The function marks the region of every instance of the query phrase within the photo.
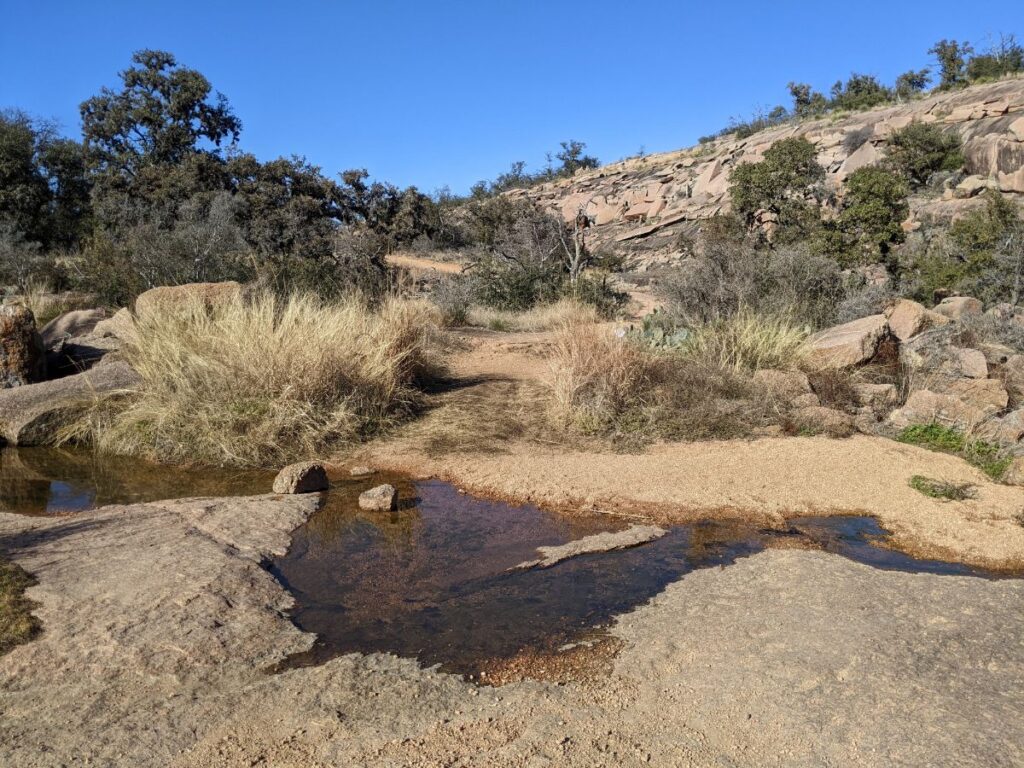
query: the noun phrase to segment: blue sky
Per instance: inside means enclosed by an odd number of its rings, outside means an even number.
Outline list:
[[[301,153],[330,173],[366,166],[374,177],[431,191],[446,184],[459,193],[480,178],[492,178],[520,158],[536,170],[561,139],[578,138],[605,163],[634,153],[643,145],[649,153],[680,148],[761,106],[787,103],[786,82],[804,80],[823,90],[855,69],[891,82],[899,72],[930,64],[926,50],[940,37],[966,39],[981,45],[1000,32],[1021,32],[1021,2],[785,2],[549,1],[311,0],[228,2],[215,0],[59,2],[0,0],[0,104],[58,120],[69,135],[79,133],[77,105],[104,85],[116,86],[133,50],[146,47],[170,50],[183,63],[202,71],[229,100],[243,124],[241,146],[264,159]]]

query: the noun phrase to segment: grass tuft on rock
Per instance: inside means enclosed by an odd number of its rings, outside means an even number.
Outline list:
[[[937,480],[920,475],[913,475],[909,482],[910,486],[921,493],[932,498],[959,501],[975,498],[976,494],[975,486],[971,484],[958,484]]]
[[[31,613],[33,605],[24,595],[25,590],[35,583],[34,579],[18,566],[12,563],[0,561],[0,655],[4,654],[17,645],[28,641],[39,631],[40,623]]]
[[[957,455],[980,469],[993,480],[1001,479],[1012,462],[1012,457],[998,444],[979,439],[973,439],[958,429],[935,422],[925,424],[914,424],[903,429],[897,436],[898,441]]]
[[[424,302],[388,300],[375,310],[355,296],[333,304],[305,294],[282,299],[269,293],[248,297],[238,296],[211,304],[196,299],[141,314],[135,321],[137,336],[123,353],[143,379],[139,389],[103,401],[65,435],[65,439],[90,439],[99,449],[167,462],[202,463],[224,466],[269,466],[310,456],[375,435],[418,407],[422,385],[440,375],[436,310]]]

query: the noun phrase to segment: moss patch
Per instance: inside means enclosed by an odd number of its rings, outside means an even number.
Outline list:
[[[39,631],[39,622],[31,613],[33,604],[24,597],[25,589],[35,583],[33,578],[18,566],[12,563],[0,561],[0,656],[15,646],[32,638]]]

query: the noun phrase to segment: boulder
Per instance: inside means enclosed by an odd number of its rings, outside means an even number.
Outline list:
[[[132,341],[135,337],[135,323],[131,311],[125,307],[117,311],[111,318],[102,320],[96,324],[92,332],[93,336],[101,338],[115,338],[125,342]]]
[[[906,299],[900,299],[887,309],[886,314],[890,331],[899,341],[905,341],[932,327],[950,322],[949,318],[927,309],[919,303]]]
[[[0,305],[0,389],[23,386],[41,381],[45,376],[45,352],[41,337],[37,331],[33,313],[29,308],[19,304]]]
[[[1007,391],[999,380],[991,379],[973,379],[963,378],[949,381],[939,381],[932,384],[938,392],[955,397],[972,408],[978,409],[986,415],[992,415],[1006,408],[1009,400]]]
[[[393,511],[397,509],[398,503],[398,491],[392,485],[384,484],[364,492],[360,494],[358,501],[359,507],[365,510],[376,511]]]
[[[1009,357],[1002,368],[1003,380],[1006,388],[1015,401],[1024,401],[1024,355],[1015,354]]]
[[[938,393],[922,388],[912,393],[902,408],[897,409],[890,414],[889,423],[896,428],[903,428],[912,424],[925,424],[936,422],[965,429],[971,429],[985,420],[987,413],[968,404],[953,395]]]
[[[813,362],[823,368],[843,368],[867,362],[874,356],[882,339],[888,334],[888,324],[884,313],[863,318],[824,330],[814,335],[809,342]]]
[[[281,495],[310,493],[323,491],[329,489],[329,483],[325,467],[321,463],[310,461],[289,465],[282,469],[275,478],[273,484],[273,493]]]
[[[880,384],[862,383],[853,385],[853,390],[859,404],[877,411],[894,407],[898,401],[898,393],[895,385],[884,383]]]
[[[136,298],[135,313],[140,316],[156,310],[166,311],[190,301],[200,300],[208,309],[233,300],[241,295],[241,285],[233,281],[215,283],[195,283],[176,286],[157,287],[145,292]]]
[[[1005,365],[1010,358],[1017,354],[1015,350],[1002,344],[985,342],[977,345],[978,350],[981,351],[988,365],[993,366]]]
[[[965,317],[976,316],[983,314],[983,305],[981,301],[971,297],[953,296],[943,299],[934,309],[935,312],[952,320],[958,320]]]
[[[985,436],[1002,444],[1016,444],[1024,435],[1024,409],[1017,409],[1000,418],[994,419],[986,427]]]
[[[987,378],[988,374],[988,365],[984,353],[976,349],[964,348],[954,348],[953,352],[962,375],[969,378],[982,379]]]
[[[43,327],[40,333],[45,349],[51,349],[69,339],[90,335],[98,323],[106,318],[107,314],[104,309],[89,309],[87,310],[77,310],[65,313],[52,320]]]
[[[98,397],[122,391],[129,391],[139,385],[141,379],[134,369],[123,362],[115,362],[86,372],[56,380],[23,386],[7,390],[0,390],[0,435],[7,444],[20,446],[41,445],[52,442],[55,432],[96,401]]]
[[[1001,481],[1009,485],[1024,486],[1024,456],[1015,456],[1001,478]]]

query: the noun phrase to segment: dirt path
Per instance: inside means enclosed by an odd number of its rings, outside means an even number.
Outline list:
[[[1024,759],[1024,582],[883,572],[827,554],[788,550],[767,551],[727,567],[693,572],[612,627],[622,647],[608,674],[584,684],[515,683],[499,688],[480,688],[396,657],[350,655],[315,667],[268,675],[272,663],[312,641],[282,617],[290,599],[258,562],[288,544],[288,529],[313,509],[308,500],[261,498],[178,502],[109,508],[59,520],[0,515],[0,549],[40,579],[29,591],[45,627],[40,638],[0,658],[0,764],[26,768],[74,765],[188,767],[447,766],[844,766],[1019,765]]]

